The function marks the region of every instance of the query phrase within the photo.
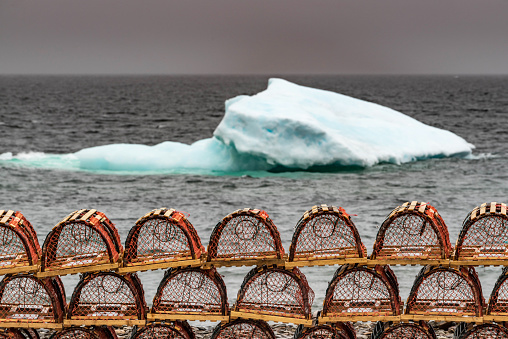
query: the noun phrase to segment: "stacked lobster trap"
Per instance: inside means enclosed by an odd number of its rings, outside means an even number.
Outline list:
[[[294,338],[355,338],[352,321],[382,321],[375,331],[375,339],[411,335],[434,339],[432,330],[425,321],[433,320],[502,323],[508,320],[508,267],[502,271],[487,304],[474,265],[508,265],[508,221],[506,205],[498,203],[482,204],[467,215],[455,247],[451,246],[447,227],[436,208],[427,203],[412,201],[396,207],[380,226],[370,257],[351,218],[344,208],[324,205],[316,206],[305,212],[296,225],[288,255],[284,250],[277,227],[265,211],[247,208],[227,214],[213,230],[206,250],[194,227],[182,212],[165,208],[153,210],[141,217],[131,229],[123,248],[116,226],[101,212],[90,208],[74,211],[57,224],[47,236],[41,250],[33,227],[20,212],[0,211],[0,274],[6,274],[0,284],[0,328],[13,328],[3,331],[11,336],[34,337],[32,332],[13,329],[20,327],[64,329],[55,333],[55,338],[116,338],[111,326],[139,326],[134,338],[155,337],[165,335],[177,338],[192,339],[194,335],[185,320],[218,321],[213,338],[248,335],[254,338],[274,338],[266,320],[301,325]],[[317,317],[311,313],[314,294],[299,266],[339,265],[327,289],[322,308]],[[234,304],[230,308],[226,287],[217,267],[254,266],[243,281]],[[396,277],[389,265],[425,265],[416,278],[405,306],[400,296]],[[150,308],[146,304],[142,285],[136,271],[167,269]],[[464,325],[457,338],[474,338],[477,333],[504,333],[505,328],[492,323],[492,327]],[[82,274],[68,305],[60,275]]]

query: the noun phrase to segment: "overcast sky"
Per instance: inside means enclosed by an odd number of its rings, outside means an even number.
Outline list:
[[[153,74],[404,74],[508,74],[508,0],[237,0],[83,0],[0,0],[0,74],[38,73],[51,74],[98,74],[102,73]]]

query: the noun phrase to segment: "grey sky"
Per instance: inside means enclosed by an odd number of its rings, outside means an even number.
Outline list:
[[[231,0],[84,0],[0,0],[0,74],[36,73],[81,74],[114,73],[211,74],[318,74],[364,73],[413,74],[508,74],[508,0]]]

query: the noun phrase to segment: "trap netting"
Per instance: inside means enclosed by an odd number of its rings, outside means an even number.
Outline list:
[[[71,268],[101,265],[99,264],[117,263],[120,261],[123,250],[118,233],[114,225],[104,214],[93,209],[89,210],[82,210],[73,212],[56,225],[47,236],[44,243],[41,266],[41,271],[57,271]]]
[[[185,321],[177,321],[169,323],[152,323],[147,326],[140,328],[134,328],[131,338],[132,339],[195,339],[195,335],[190,325]]]
[[[238,338],[261,339],[274,339],[276,338],[274,333],[270,326],[264,320],[240,319],[235,320],[224,324],[220,323],[216,326],[211,336],[211,339],[234,339]]]
[[[488,306],[486,312],[487,315],[503,315],[508,316],[508,267],[504,267],[502,273],[498,278],[490,296]]]
[[[215,268],[206,269],[189,267],[187,268],[169,269],[162,280],[154,297],[151,315],[156,318],[158,314],[200,315],[204,317],[212,315],[227,316],[229,308],[227,296],[226,287],[222,278]]]
[[[21,212],[9,210],[8,211],[0,210],[0,269],[37,265],[42,252],[34,229],[30,222],[25,218]]]
[[[323,204],[319,206],[313,206],[311,210],[306,211],[297,224],[295,229],[290,247],[289,256],[289,261],[316,259],[355,258],[362,258],[367,256],[366,249],[362,242],[356,227],[350,217],[342,207],[328,206]]]
[[[411,203],[407,202],[393,210],[385,220],[381,226],[378,232],[371,256],[371,259],[407,259],[411,258],[424,259],[448,259],[451,254],[451,246],[447,227],[439,214],[435,208],[427,203],[412,201]]]
[[[37,323],[62,323],[66,305],[64,287],[59,277],[45,278],[40,279],[31,274],[21,273],[22,274],[10,275],[5,276],[0,283],[0,327],[2,322]]]
[[[237,301],[234,307],[235,312],[242,312],[304,319],[311,320],[311,307],[314,300],[314,293],[303,274],[299,269],[295,267],[291,271],[280,268],[263,266],[253,268],[245,277],[238,293]]]
[[[467,216],[463,222],[462,228],[456,244],[454,259],[459,260],[498,259],[508,259],[508,223],[507,208],[505,204],[493,202],[489,204],[485,203],[473,209]]]
[[[492,323],[486,324],[488,323],[473,326],[472,324],[460,323],[456,328],[453,335],[453,339],[508,339],[508,329],[504,326]]]
[[[378,321],[371,335],[371,339],[397,339],[402,338],[425,339],[437,339],[436,334],[432,327],[427,323],[423,321],[419,321],[418,323],[401,323],[393,325],[385,323]]]
[[[397,279],[388,265],[383,266],[377,265],[372,269],[364,266],[344,265],[337,269],[327,289],[323,307],[322,316],[330,318],[337,317],[362,315],[365,316],[395,316],[401,314],[402,304],[399,294]]]
[[[72,295],[67,315],[67,319],[74,320],[118,320],[133,319],[142,320],[146,319],[147,308],[141,283],[136,273],[121,275],[114,272],[96,272],[92,273],[83,274]]]
[[[484,300],[479,279],[473,267],[463,267],[457,268],[424,266],[416,277],[407,301],[405,314],[423,315],[474,316],[479,317],[483,316],[483,312]]]
[[[208,247],[208,261],[236,260],[249,259],[265,259],[269,258],[282,259],[284,255],[284,249],[281,244],[280,235],[276,227],[265,211],[247,208],[245,209],[236,211],[223,218],[215,227],[210,237],[210,241]]]
[[[125,245],[124,266],[128,266],[186,260],[199,259],[205,250],[197,233],[194,227],[187,219],[184,214],[173,209],[162,208],[151,211],[138,220],[133,228],[129,232]]]
[[[62,331],[54,332],[49,339],[118,339],[115,331],[113,327],[109,326],[97,326],[88,328],[82,327],[71,327],[63,329]]]
[[[11,328],[7,328],[5,329],[0,329],[0,339],[40,339],[38,333],[35,329]]]
[[[324,324],[318,325],[311,327],[306,327],[302,325],[299,325],[296,330],[294,335],[294,339],[356,339],[356,333],[351,323],[342,323],[338,323],[330,324]]]

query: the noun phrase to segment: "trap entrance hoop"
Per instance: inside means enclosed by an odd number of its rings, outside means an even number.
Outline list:
[[[437,339],[435,332],[432,327],[427,323],[423,321],[420,321],[416,323],[411,322],[409,323],[400,323],[393,325],[389,325],[386,323],[381,322],[377,322],[371,337],[373,339],[396,339],[403,338],[426,339]]]
[[[266,322],[261,320],[245,319],[237,319],[230,322],[223,324],[218,324],[215,328],[211,336],[211,339],[227,339],[238,338],[261,339],[274,339],[276,338],[274,333],[270,326]]]
[[[195,335],[192,329],[186,321],[177,321],[169,324],[167,323],[152,323],[145,327],[136,330],[131,337],[133,339],[153,339],[160,338],[183,339],[195,339]]]

